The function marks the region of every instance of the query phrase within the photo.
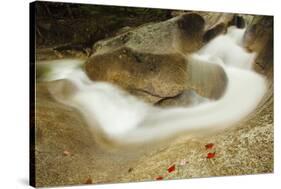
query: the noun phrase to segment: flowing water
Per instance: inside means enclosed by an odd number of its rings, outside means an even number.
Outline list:
[[[209,100],[190,107],[164,108],[157,107],[146,103],[129,94],[120,88],[109,83],[91,81],[87,76],[83,70],[83,61],[79,60],[57,60],[39,63],[42,65],[48,65],[50,69],[47,75],[44,75],[44,79],[49,81],[61,79],[65,79],[69,82],[60,83],[49,88],[55,99],[64,104],[75,108],[80,111],[90,127],[102,134],[110,140],[125,144],[140,143],[144,143],[164,139],[183,132],[190,135],[194,134],[198,135],[223,129],[231,126],[238,122],[254,111],[263,97],[267,89],[266,79],[261,75],[253,71],[252,67],[255,59],[255,54],[246,52],[241,46],[245,30],[231,27],[226,35],[219,36],[214,39],[197,52],[188,56],[189,61],[199,61],[209,65],[220,65],[224,70],[228,80],[226,89],[223,96],[217,100]]]

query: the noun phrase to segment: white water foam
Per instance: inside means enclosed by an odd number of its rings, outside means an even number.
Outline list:
[[[228,83],[225,94],[218,100],[204,103],[195,106],[184,108],[168,108],[164,109],[147,104],[117,87],[105,82],[96,82],[90,81],[82,70],[81,66],[74,67],[54,66],[53,68],[58,71],[53,71],[55,77],[52,79],[63,78],[67,79],[78,89],[67,98],[64,98],[60,95],[54,97],[59,101],[67,105],[74,107],[80,111],[87,121],[88,125],[94,128],[98,127],[104,134],[107,138],[123,143],[141,143],[166,138],[178,133],[185,132],[191,134],[212,131],[225,128],[231,126],[245,117],[254,110],[263,97],[267,89],[266,81],[264,77],[251,70],[255,54],[247,53],[240,45],[238,41],[242,40],[241,30],[232,28],[230,34],[220,36],[216,38],[209,43],[198,52],[190,56],[189,59],[198,60],[207,64],[219,64],[224,70],[228,79]],[[67,64],[68,60],[60,60],[60,63]],[[77,65],[81,64],[80,60],[76,60]],[[57,61],[54,65],[59,64]]]
[[[243,34],[244,36],[245,29],[239,29],[235,27],[232,26],[228,28],[228,33],[225,35],[221,35],[212,40],[211,42],[206,45],[201,49],[199,51],[197,54],[202,55],[206,55],[219,59],[227,65],[229,66],[241,68],[251,70],[253,67],[254,62],[256,55],[255,53],[249,53],[245,51],[242,46]]]

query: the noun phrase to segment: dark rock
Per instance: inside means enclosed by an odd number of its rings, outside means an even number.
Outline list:
[[[233,16],[232,20],[227,24],[230,26],[236,26],[236,27],[241,29],[246,27],[246,22],[244,18],[243,17],[243,16],[236,15],[234,16]]]
[[[177,41],[181,44],[180,45],[179,47],[181,51],[185,53],[189,52],[193,52],[199,49],[203,44],[203,39],[205,22],[203,18],[200,15],[192,13],[190,14],[186,14],[180,17],[181,18],[177,21],[177,25],[179,29],[179,36],[178,34],[179,40]]]
[[[203,37],[203,42],[206,43],[213,39],[217,36],[226,32],[226,25],[223,23],[219,23],[221,24],[218,24],[212,28],[205,32],[205,33]]]

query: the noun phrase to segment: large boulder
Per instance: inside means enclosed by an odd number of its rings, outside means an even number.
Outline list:
[[[93,53],[86,63],[85,68],[87,74],[92,80],[99,81],[105,81],[116,84],[131,93],[151,103],[155,103],[164,98],[168,98],[176,96],[182,93],[186,90],[193,89],[199,94],[205,97],[215,99],[219,98],[223,93],[226,83],[226,79],[224,71],[220,66],[210,65],[207,69],[199,63],[193,63],[189,60],[188,55],[200,49],[204,44],[204,35],[211,30],[205,29],[205,20],[199,14],[189,13],[162,22],[147,24],[121,33],[114,37],[97,42],[93,48]],[[213,37],[220,33],[218,32]]]
[[[110,52],[96,55],[86,63],[86,69],[88,74],[92,80],[105,81],[118,85],[135,95],[140,96],[147,96],[147,100],[150,102],[155,102],[162,98],[175,96],[185,89],[185,78],[187,77],[186,66],[186,61],[184,57],[176,53],[166,54],[155,54],[139,52],[127,47],[123,47]]]
[[[191,13],[200,15],[205,21],[204,30],[203,42],[206,43],[218,35],[225,33],[228,26],[230,25],[234,25],[238,24],[233,21],[236,20],[237,16],[235,14],[227,13],[212,12],[198,11],[182,11],[176,10],[178,11],[172,11],[172,16],[181,16],[187,13]]]
[[[255,52],[257,53],[256,64],[256,70],[264,73],[267,74],[267,72],[272,73],[273,65],[273,17],[271,16],[256,16],[252,21],[246,31],[244,38],[244,44],[246,48],[250,51]]]
[[[197,14],[186,14],[181,16],[170,19],[166,21],[155,23],[149,23],[136,28],[130,29],[114,37],[99,41],[94,44],[93,51],[94,51],[93,56],[114,50],[121,47],[125,46],[141,52],[159,54],[164,54],[176,52],[186,53],[189,52],[193,52],[199,49],[202,45],[204,30],[205,23],[204,18]]]

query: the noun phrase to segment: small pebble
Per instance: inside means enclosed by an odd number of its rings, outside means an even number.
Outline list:
[[[185,159],[182,159],[179,164],[182,166],[187,164],[189,162]]]
[[[133,168],[129,168],[128,171],[129,173],[133,171]]]
[[[72,154],[68,151],[66,150],[62,153],[66,156],[70,156]]]

